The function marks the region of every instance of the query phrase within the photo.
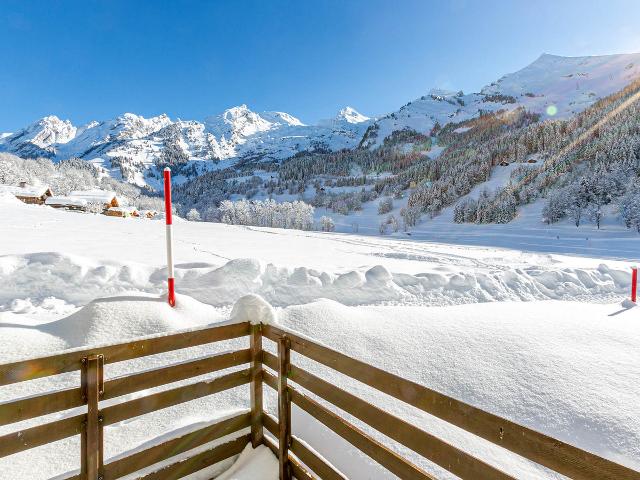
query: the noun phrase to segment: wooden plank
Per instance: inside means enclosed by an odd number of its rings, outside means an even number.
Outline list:
[[[117,460],[107,463],[104,469],[106,478],[119,478],[197,447],[250,426],[251,417],[249,413],[243,413],[183,435]]]
[[[291,451],[302,463],[306,465],[322,479],[325,480],[347,480],[347,477],[342,474],[332,466],[316,455],[313,451],[308,448],[306,444],[294,436],[292,438]]]
[[[33,448],[60,440],[74,435],[81,434],[83,430],[83,423],[86,418],[86,414],[81,414],[18,431],[0,436],[0,458]]]
[[[640,473],[631,469],[576,447],[467,404],[411,381],[407,380],[329,348],[320,345],[271,325],[264,325],[263,334],[268,338],[276,342],[279,337],[285,334],[291,339],[291,348],[301,354],[378,390],[511,451],[569,477],[578,480],[640,480]]]
[[[250,433],[236,439],[167,466],[146,475],[138,477],[139,480],[143,479],[148,480],[175,480],[183,477],[231,457],[239,454],[250,441]]]
[[[79,370],[81,359],[94,354],[104,354],[105,363],[112,363],[191,347],[245,336],[249,334],[249,322],[244,322],[238,324],[210,327],[148,338],[140,339],[125,343],[112,345],[90,347],[86,349],[9,363],[0,365],[0,386],[73,371]]]
[[[264,438],[264,443],[272,452],[277,459],[278,453],[278,446],[270,437],[266,436]]]
[[[278,437],[279,428],[277,419],[269,414],[263,411],[263,422],[265,429],[275,437]]]
[[[295,457],[289,456],[288,463],[290,466],[291,473],[293,478],[297,480],[315,480],[311,474]]]
[[[293,477],[297,480],[315,480],[315,478],[294,458],[290,456],[289,460],[292,468]],[[273,453],[277,457],[278,455],[278,446],[270,438],[265,436],[264,439],[264,443]]]
[[[82,398],[82,391],[78,387],[51,392],[35,396],[7,402],[0,404],[0,425],[5,425],[77,407],[84,405]]]
[[[278,342],[278,365],[277,369],[278,373],[278,418],[279,432],[278,436],[279,444],[279,480],[291,480],[292,476],[291,465],[289,461],[289,449],[291,445],[291,403],[288,388],[288,377],[290,370],[290,343],[287,337],[283,335]]]
[[[294,390],[292,390],[292,401],[302,409],[322,423],[328,428],[343,438],[395,475],[402,479],[417,480],[435,480],[435,477],[431,476],[361,430],[312,399]],[[265,371],[262,376],[266,384],[270,386],[278,385],[276,377]]]
[[[292,441],[291,452],[312,470],[323,480],[344,480],[348,478],[342,474],[334,467],[318,456],[305,445],[306,444],[292,434]],[[264,426],[271,434],[277,437],[278,431],[278,424],[276,419],[263,411]]]
[[[249,383],[250,379],[250,369],[241,370],[209,380],[203,381],[164,391],[107,407],[102,410],[103,424],[108,425],[186,402]]]
[[[108,399],[190,378],[240,365],[250,361],[250,349],[245,349],[226,353],[213,355],[191,361],[185,362],[115,378],[106,382],[104,399]]]
[[[329,383],[324,380],[292,365],[290,376],[291,380],[369,425],[394,440],[463,479],[490,479],[513,480],[513,477],[502,472],[498,469],[391,414]]]
[[[87,403],[87,412],[81,456],[82,460],[82,470],[86,475],[87,480],[98,480],[103,472],[103,453],[102,426],[99,409],[99,402],[102,373],[102,357],[98,355],[92,355],[84,359],[82,374],[83,378],[82,382],[85,387],[85,396]]]
[[[214,355],[188,362],[181,363],[147,371],[115,378],[106,382],[104,386],[104,394],[100,399],[108,399],[174,382],[240,365],[249,362],[251,354],[249,348],[238,351]],[[0,426],[21,421],[56,412],[78,407],[83,405],[82,391],[79,387],[62,390],[0,404]]]
[[[250,403],[251,407],[251,429],[252,447],[255,448],[262,444],[263,434],[262,416],[263,406],[262,367],[262,340],[261,325],[252,325],[250,341],[251,363]]]

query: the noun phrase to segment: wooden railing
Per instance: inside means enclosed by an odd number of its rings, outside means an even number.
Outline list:
[[[52,356],[0,365],[0,386],[80,370],[82,383],[79,387],[66,389],[0,404],[0,426],[86,405],[86,412],[67,416],[61,419],[0,436],[0,458],[76,435],[81,435],[81,473],[67,478],[99,480],[115,479],[251,426],[250,413],[238,415],[108,463],[104,463],[102,427],[250,383],[251,371],[249,367],[220,376],[212,380],[200,381],[100,408],[100,402],[136,392],[249,363],[251,359],[251,352],[249,348],[211,356],[119,377],[104,382],[104,367],[109,364],[250,335],[250,324],[243,323],[186,332],[103,347],[86,349]],[[182,461],[176,461],[142,478],[163,479],[179,478],[239,453],[250,439],[250,435],[245,435]]]
[[[177,479],[238,454],[248,442],[267,445],[279,458],[280,478],[339,480],[347,477],[312,450],[313,439],[304,442],[293,433],[291,423],[291,403],[296,405],[398,477],[406,479],[430,479],[434,477],[341,416],[344,412],[428,460],[464,479],[511,479],[515,477],[358,397],[291,362],[291,350],[299,354],[525,458],[573,479],[640,480],[640,473],[407,380],[272,325],[253,325],[242,323],[198,330],[0,365],[0,386],[81,370],[81,386],[0,404],[0,426],[85,406],[82,413],[70,414],[61,419],[0,436],[0,458],[76,435],[81,435],[81,473],[67,477],[72,479],[111,480],[146,469],[140,479]],[[103,458],[102,432],[104,426],[190,401],[250,383],[250,412],[237,415],[106,463]],[[123,376],[104,381],[104,367],[109,364],[249,335],[251,339],[247,348]],[[186,384],[141,397],[103,406],[102,401],[230,368],[235,370],[215,378]],[[277,418],[263,410],[263,383],[278,392]],[[185,458],[186,452],[234,433],[236,438]],[[277,344],[277,356],[263,347],[263,337]],[[162,461],[162,467],[148,468]]]

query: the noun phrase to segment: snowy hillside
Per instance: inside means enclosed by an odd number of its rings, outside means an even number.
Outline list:
[[[395,239],[277,229],[267,229],[175,220],[177,309],[165,304],[164,222],[149,220],[128,220],[60,211],[44,206],[26,205],[11,197],[0,198],[5,224],[0,246],[0,328],[0,363],[66,349],[229,321],[232,306],[247,293],[260,294],[275,307],[275,321],[317,341],[462,400],[631,467],[639,468],[640,423],[637,350],[640,346],[639,309],[620,306],[630,287],[628,264],[617,260],[557,255],[551,246],[536,253],[492,247],[470,247]],[[240,388],[182,404],[132,420],[111,425],[105,428],[105,455],[109,460],[233,414],[246,405],[247,390]],[[543,468],[360,385],[321,368],[322,375],[342,387],[522,479],[562,479]],[[389,479],[393,476],[296,408],[292,409],[295,431],[351,479]],[[44,479],[76,470],[79,437],[69,439],[1,459],[0,466],[8,478]],[[228,343],[109,366],[107,378],[227,350]],[[77,384],[77,377],[64,375],[2,387],[0,402]],[[452,476],[365,426],[366,431],[439,478],[454,480]],[[610,257],[623,257],[635,240],[613,237],[607,242]],[[35,419],[1,427],[0,435],[36,424]],[[274,398],[265,391],[265,409],[274,413]],[[134,395],[149,395],[158,390],[152,389]],[[490,237],[509,238],[498,232]]]
[[[372,148],[381,146],[386,138],[396,132],[410,129],[427,136],[436,123],[441,126],[474,118],[481,113],[523,107],[546,118],[566,118],[583,110],[599,99],[621,89],[640,75],[640,54],[629,54],[592,57],[562,57],[545,54],[520,71],[506,75],[477,93],[449,92],[437,89],[374,121],[350,107],[343,108],[334,118],[307,125],[288,113],[274,111],[256,113],[243,104],[202,120],[170,120],[165,114],[147,119],[129,112],[111,120],[97,121],[78,127],[51,115],[17,132],[0,138],[0,150],[11,152],[23,157],[47,157],[59,160],[75,157],[93,161],[108,169],[113,176],[141,186],[147,184],[157,188],[154,172],[158,164],[172,164],[203,160],[208,162],[193,167],[192,175],[235,165],[237,162],[283,160],[301,152],[335,151],[363,146]]]
[[[427,134],[436,123],[443,126],[450,122],[459,122],[478,116],[481,111],[511,110],[521,106],[532,112],[541,114],[545,117],[566,118],[583,110],[599,99],[618,91],[640,76],[640,53],[615,55],[580,57],[566,57],[544,54],[528,66],[514,73],[508,74],[481,89],[479,93],[464,94],[436,89],[424,96],[409,103],[398,110],[376,121],[364,139],[365,145],[378,146],[394,131],[408,128]]]

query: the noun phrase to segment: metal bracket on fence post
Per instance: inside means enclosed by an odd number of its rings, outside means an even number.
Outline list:
[[[281,336],[278,341],[278,408],[279,430],[279,476],[280,480],[291,480],[292,476],[292,472],[291,465],[289,461],[289,448],[291,444],[291,406],[290,397],[288,389],[288,377],[290,370],[290,339],[286,336]]]
[[[262,417],[263,407],[263,391],[262,368],[262,337],[261,324],[251,326],[250,348],[251,352],[251,376],[250,391],[251,413],[251,438],[253,449],[264,443],[263,438],[263,421]]]
[[[99,409],[99,400],[104,392],[103,371],[104,359],[103,355],[91,355],[82,359],[81,382],[83,393],[83,398],[86,402],[87,406],[86,420],[82,437],[81,454],[81,472],[87,480],[103,480],[103,441],[102,420]]]

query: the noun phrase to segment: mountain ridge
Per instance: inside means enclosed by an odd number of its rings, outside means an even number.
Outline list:
[[[620,89],[640,75],[640,53],[579,57],[566,57],[544,53],[524,68],[502,76],[476,93],[449,92],[434,88],[424,96],[409,102],[396,111],[379,118],[366,117],[351,107],[342,108],[334,118],[307,125],[291,114],[278,111],[254,112],[245,104],[230,108],[219,114],[209,116],[202,120],[172,120],[165,114],[148,118],[132,113],[124,113],[111,120],[90,122],[80,128],[54,115],[49,115],[14,133],[0,137],[0,150],[26,157],[46,157],[56,160],[77,157],[100,164],[115,176],[122,175],[122,170],[114,167],[125,162],[132,175],[124,179],[141,186],[152,183],[149,173],[160,164],[206,161],[203,171],[233,166],[237,162],[281,161],[303,151],[336,151],[360,147],[377,148],[396,131],[413,130],[423,135],[429,135],[434,126],[471,119],[487,112],[524,108],[545,118],[567,118],[580,112],[599,99]]]

